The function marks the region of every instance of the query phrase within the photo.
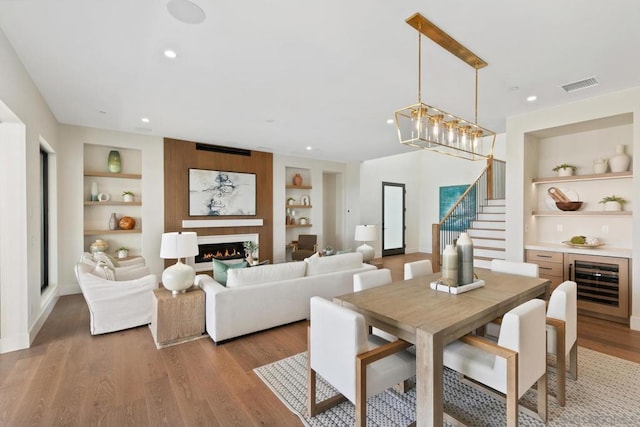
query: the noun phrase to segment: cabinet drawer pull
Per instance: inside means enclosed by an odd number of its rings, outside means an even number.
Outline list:
[[[539,269],[542,270],[552,270],[552,268],[546,267],[540,267],[539,265]]]
[[[552,258],[551,256],[547,255],[537,255],[537,257],[542,258]]]

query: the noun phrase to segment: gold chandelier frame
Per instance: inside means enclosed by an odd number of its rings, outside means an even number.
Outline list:
[[[405,20],[418,31],[418,103],[395,111],[395,120],[400,143],[418,148],[425,149],[470,160],[478,160],[492,157],[496,133],[477,124],[478,96],[478,70],[487,66],[487,63],[419,13],[416,13]],[[470,66],[475,69],[475,114],[473,122],[463,119],[436,107],[423,103],[421,97],[421,43],[423,35],[429,38],[436,43]]]

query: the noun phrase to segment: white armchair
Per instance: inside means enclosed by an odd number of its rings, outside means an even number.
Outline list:
[[[75,274],[90,311],[90,333],[94,335],[125,329],[150,323],[152,314],[152,291],[158,287],[159,281],[157,276],[153,274],[148,274],[148,267],[135,267],[141,274],[146,268],[146,274],[141,277],[130,280],[118,281],[111,281],[94,274],[96,267],[80,261],[75,267]]]
[[[405,350],[410,344],[401,340],[390,343],[368,333],[364,317],[360,314],[319,297],[312,297],[310,301],[310,321],[308,341],[308,413],[312,417],[347,399],[355,404],[356,427],[366,426],[366,405],[367,397],[377,394],[415,375],[415,357]],[[341,393],[321,402],[316,402],[316,373],[320,375]]]
[[[430,260],[420,260],[418,261],[410,262],[404,264],[404,280],[408,280],[416,277],[421,276],[432,274],[433,272],[432,264]]]
[[[537,413],[546,424],[547,416],[546,344],[545,302],[535,298],[511,310],[504,315],[497,344],[482,337],[468,335],[446,346],[444,350],[443,361],[445,366],[506,395],[507,413],[507,426],[517,426],[518,416],[518,399],[537,382]]]
[[[572,281],[564,281],[552,293],[550,297],[546,315],[547,327],[547,352],[556,355],[557,375],[557,384],[556,397],[560,406],[565,406],[566,398],[566,357],[569,356],[569,372],[573,379],[577,379],[577,283]]]

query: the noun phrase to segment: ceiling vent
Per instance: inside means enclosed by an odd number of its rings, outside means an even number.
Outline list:
[[[560,86],[568,93],[570,93],[579,90],[592,87],[599,85],[599,83],[594,76],[593,78],[589,78],[571,83]]]

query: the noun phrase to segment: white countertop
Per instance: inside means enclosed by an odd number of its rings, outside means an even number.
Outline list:
[[[537,244],[525,245],[525,249],[534,250],[538,250],[555,252],[572,253],[587,255],[606,256],[628,258],[632,258],[632,249],[626,248],[616,248],[605,245],[595,248],[581,248],[571,247],[563,244],[545,243],[535,243]]]

